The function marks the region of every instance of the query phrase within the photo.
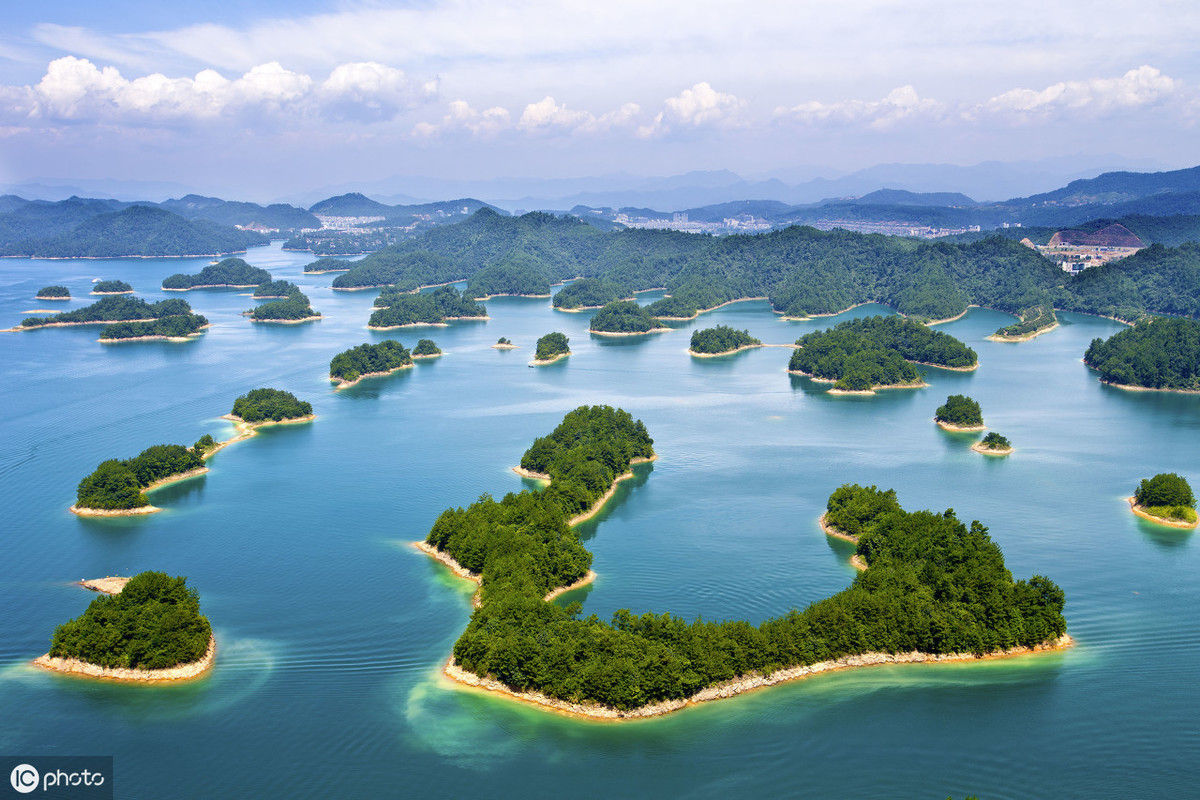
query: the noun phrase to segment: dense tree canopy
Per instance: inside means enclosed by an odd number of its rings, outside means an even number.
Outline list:
[[[36,297],[39,299],[64,298],[70,298],[70,292],[68,287],[60,285],[52,285],[44,287],[38,291]]]
[[[304,274],[320,274],[334,272],[346,272],[353,268],[355,262],[342,258],[332,258],[326,257],[317,260],[306,265],[303,269]]]
[[[426,292],[403,292],[385,289],[375,300],[376,310],[372,313],[368,325],[373,328],[390,328],[418,324],[440,324],[448,319],[469,318],[485,318],[487,314],[486,308],[448,284]]]
[[[253,267],[241,258],[226,258],[218,263],[204,267],[201,272],[194,275],[176,273],[163,280],[162,288],[179,290],[214,287],[232,287],[247,288],[254,287],[272,280],[270,273],[264,269]]]
[[[141,492],[156,481],[203,467],[203,460],[199,452],[181,445],[154,445],[133,458],[125,460],[111,459],[103,462],[90,474],[81,480],[77,488],[76,507],[106,510],[126,510],[146,506],[149,502]]]
[[[935,410],[935,420],[958,427],[975,427],[984,425],[979,403],[968,396],[962,395],[949,395],[946,402]]]
[[[1186,506],[1195,509],[1196,501],[1192,490],[1186,479],[1175,473],[1161,473],[1150,478],[1142,480],[1135,493],[1135,500],[1139,505],[1150,506]]]
[[[286,299],[269,301],[246,311],[252,320],[265,322],[276,321],[296,321],[320,318],[320,312],[313,309],[307,296],[301,292],[297,287],[293,286],[292,290]]]
[[[374,344],[367,343],[357,346],[336,355],[330,362],[330,378],[353,383],[363,375],[386,373],[413,363],[410,353],[400,342],[393,340],[385,340]]]
[[[189,315],[193,311],[187,302],[178,298],[172,298],[148,304],[145,300],[124,295],[113,295],[104,297],[92,304],[81,308],[47,317],[28,317],[22,321],[22,327],[37,327],[60,323],[90,323],[150,320],[168,316]]]
[[[995,432],[990,432],[980,441],[980,447],[984,449],[993,450],[1007,450],[1011,449],[1011,443],[1007,438]]]
[[[657,321],[646,308],[631,300],[617,300],[604,305],[591,319],[588,329],[598,332],[629,333],[646,333],[660,326]]]
[[[539,338],[536,345],[535,354],[535,360],[542,361],[549,360],[561,355],[570,353],[568,337],[560,332],[551,332]]]
[[[1151,317],[1141,320],[1133,327],[1119,332],[1106,340],[1093,339],[1084,356],[1085,363],[1100,373],[1101,380],[1113,384],[1171,390],[1200,390],[1200,322],[1188,319]]]
[[[92,290],[92,294],[108,294],[129,293],[133,292],[133,288],[129,283],[118,280],[105,280],[93,285]]]
[[[246,422],[278,421],[305,417],[312,414],[312,403],[298,400],[291,392],[270,388],[258,388],[236,399],[231,414]]]
[[[710,354],[716,354],[730,352],[749,346],[761,345],[761,341],[751,336],[747,330],[740,331],[728,326],[721,325],[711,328],[693,331],[690,342],[689,349],[695,353]]]
[[[143,322],[126,322],[107,325],[100,331],[99,339],[110,341],[151,337],[183,338],[198,333],[209,324],[207,318],[198,314],[182,314],[161,317],[155,320]]]
[[[628,288],[609,281],[596,278],[582,278],[568,284],[555,294],[552,303],[554,307],[566,310],[583,308],[600,307],[616,300],[630,298],[633,294]]]
[[[252,295],[256,298],[261,298],[284,299],[301,291],[297,285],[287,280],[270,280],[258,285]]]
[[[482,268],[470,278],[464,295],[471,298],[483,298],[500,295],[537,296],[549,295],[551,291],[551,280],[540,267],[537,258],[525,253],[514,253],[499,262]]]
[[[436,355],[440,355],[442,351],[433,340],[424,338],[419,340],[412,350],[413,357],[427,357]]]
[[[173,578],[161,572],[143,572],[131,578],[119,594],[97,596],[81,616],[56,627],[49,655],[53,657],[72,658],[109,668],[162,669],[197,661],[206,653],[212,633],[209,621],[200,614],[199,596],[195,590],[186,586],[186,577]]]

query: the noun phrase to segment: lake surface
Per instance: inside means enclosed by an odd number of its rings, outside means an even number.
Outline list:
[[[300,285],[325,318],[302,326],[255,325],[239,314],[254,304],[247,290],[199,290],[182,295],[214,325],[197,341],[99,344],[97,326],[0,334],[3,424],[0,481],[5,519],[0,562],[0,753],[15,755],[113,755],[118,797],[542,796],[809,797],[1156,797],[1193,795],[1199,768],[1200,559],[1194,535],[1136,519],[1124,501],[1141,478],[1173,470],[1199,486],[1200,396],[1116,390],[1100,384],[1080,359],[1090,340],[1123,328],[1110,320],[1062,313],[1062,327],[1027,343],[992,343],[983,338],[1013,318],[981,308],[939,328],[977,349],[981,367],[973,374],[927,369],[929,388],[831,397],[823,384],[785,374],[790,350],[768,347],[712,360],[686,354],[690,329],[725,323],[779,345],[844,319],[889,311],[876,305],[809,322],[783,322],[763,300],[731,304],[662,335],[598,338],[586,333],[590,313],[557,313],[546,299],[497,298],[486,302],[491,320],[377,333],[365,328],[375,292],[332,292],[332,275],[302,276],[308,253],[284,253],[277,244],[251,251],[246,260]],[[649,720],[617,724],[581,721],[447,684],[439,670],[468,620],[471,585],[413,548],[444,508],[532,486],[510,471],[529,444],[579,404],[619,405],[646,423],[660,457],[581,530],[599,575],[594,585],[562,597],[606,618],[618,609],[761,621],[839,591],[852,581],[851,545],[825,537],[816,523],[830,492],[848,482],[895,488],[905,509],[947,509],[987,525],[1016,577],[1047,574],[1066,591],[1068,628],[1079,644],[1068,651],[980,663],[875,667],[810,678]],[[188,576],[220,641],[216,668],[206,680],[163,688],[107,684],[42,673],[27,663],[47,650],[54,626],[81,614],[94,595],[70,582],[149,569]],[[315,423],[270,429],[213,457],[209,474],[152,493],[162,513],[139,518],[80,519],[68,512],[78,481],[104,459],[131,457],[151,444],[231,436],[225,415],[237,396],[262,385],[285,389],[314,404]],[[81,307],[95,277],[127,280],[149,301],[169,273],[199,271],[210,259],[82,261],[0,260],[0,328],[18,324],[27,309]],[[446,355],[335,394],[327,377],[329,360],[344,348],[385,339],[434,338]],[[1013,440],[1015,455],[990,459],[968,450],[979,435],[947,434],[931,422],[934,409],[956,392],[979,400],[988,426]],[[550,367],[527,368],[536,338],[554,329],[568,334],[574,355]],[[39,287],[62,283],[78,296],[68,304],[33,300]],[[491,349],[501,335],[521,349]]]

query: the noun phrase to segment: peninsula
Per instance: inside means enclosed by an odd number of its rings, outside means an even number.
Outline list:
[[[1000,329],[985,338],[991,341],[1002,342],[1020,342],[1027,341],[1056,329],[1059,325],[1053,306],[1047,304],[1024,309],[1020,312],[1020,322]]]
[[[50,651],[32,662],[38,667],[67,674],[140,683],[183,680],[199,677],[211,669],[215,661],[216,645],[208,619],[200,614],[199,596],[195,590],[186,586],[186,577],[173,578],[161,572],[144,572],[129,578],[108,578],[82,584],[101,592],[81,616],[61,625],[55,630]]]
[[[1176,473],[1161,473],[1150,478],[1142,480],[1133,496],[1128,499],[1132,512],[1155,523],[1173,527],[1192,529],[1197,527],[1198,521],[1195,496],[1187,480]]]
[[[1200,322],[1191,319],[1168,317],[1147,317],[1132,327],[1122,330],[1105,340],[1093,339],[1084,356],[1084,364],[1099,372],[1101,381],[1123,389],[1146,389],[1183,392],[1200,392]]]

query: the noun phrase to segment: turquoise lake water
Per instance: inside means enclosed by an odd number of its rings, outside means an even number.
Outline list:
[[[1134,518],[1124,501],[1142,477],[1176,471],[1199,483],[1200,396],[1126,392],[1102,385],[1080,359],[1089,342],[1124,327],[1109,320],[1063,313],[1061,328],[1027,343],[991,343],[983,338],[1013,318],[981,308],[939,328],[976,348],[981,367],[971,374],[927,368],[928,388],[842,398],[785,371],[790,350],[764,348],[704,361],[686,354],[690,329],[726,323],[777,345],[848,318],[890,311],[869,305],[830,319],[784,322],[762,300],[737,303],[651,337],[601,338],[586,333],[589,315],[555,312],[547,299],[496,298],[487,302],[491,321],[373,333],[364,327],[376,292],[332,292],[332,275],[303,276],[308,253],[284,253],[278,244],[250,251],[247,260],[301,286],[325,318],[302,326],[255,325],[238,313],[255,304],[244,290],[201,290],[182,295],[214,325],[197,341],[100,344],[93,326],[0,334],[3,529],[0,565],[0,753],[12,755],[113,755],[118,797],[612,797],[1132,797],[1194,796],[1199,752],[1200,564],[1195,535]],[[472,586],[411,547],[444,508],[532,486],[510,471],[528,445],[579,404],[619,405],[646,423],[661,458],[624,484],[601,515],[581,527],[599,577],[594,585],[565,596],[604,618],[620,609],[759,621],[836,592],[852,581],[851,545],[824,537],[816,522],[832,489],[848,481],[894,488],[907,509],[950,509],[987,525],[1016,577],[1045,573],[1066,590],[1068,628],[1079,644],[1068,651],[981,663],[876,667],[810,678],[650,720],[617,724],[580,721],[446,684],[439,671],[467,620]],[[27,663],[47,650],[54,626],[81,613],[94,596],[71,581],[148,569],[188,576],[220,641],[217,665],[205,680],[162,688],[106,684],[42,673]],[[162,513],[140,518],[80,519],[68,512],[78,481],[105,458],[132,456],[151,444],[231,436],[225,415],[238,395],[263,385],[286,389],[315,405],[315,423],[270,429],[213,457],[209,474],[152,493]],[[0,260],[0,328],[18,324],[26,309],[82,307],[93,278],[124,279],[153,301],[166,274],[198,271],[209,259],[82,261]],[[326,375],[333,354],[383,338],[434,338],[446,355],[335,394]],[[979,435],[947,434],[932,423],[933,410],[955,392],[978,399],[988,426],[1013,440],[1015,455],[990,459],[968,450]],[[536,338],[554,329],[568,334],[574,355],[549,367],[527,368]],[[33,300],[38,288],[61,282],[78,296],[68,304]],[[508,352],[489,347],[502,335],[522,347]]]

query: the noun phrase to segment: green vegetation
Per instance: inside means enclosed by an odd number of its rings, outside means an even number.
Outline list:
[[[541,599],[550,591],[584,576],[592,558],[565,521],[579,501],[564,508],[562,484],[573,483],[570,495],[594,484],[594,497],[628,464],[627,457],[649,452],[653,442],[625,412],[602,407],[574,411],[552,435],[538,440],[522,459],[524,468],[549,472],[552,481],[544,491],[509,494],[500,503],[485,495],[469,507],[444,511],[425,541],[481,576],[481,604],[454,648],[455,661],[466,671],[493,678],[518,691],[536,691],[564,701],[600,704],[624,711],[659,701],[687,698],[705,687],[735,678],[871,652],[985,653],[1053,641],[1065,631],[1063,591],[1043,576],[1014,582],[1000,551],[977,521],[966,527],[951,511],[907,513],[898,506],[894,493],[843,486],[829,501],[834,519],[850,507],[859,527],[858,553],[871,567],[856,577],[852,586],[832,597],[754,626],[745,621],[689,622],[669,614],[634,614],[622,608],[606,623],[594,615],[580,619],[578,603],[564,608]]]
[[[631,297],[632,293],[629,289],[614,283],[596,278],[582,278],[564,286],[553,298],[553,307],[565,310],[584,308],[599,307],[620,299]]]
[[[1200,242],[1187,242],[1174,249],[1155,244],[1128,257],[1102,266],[1086,269],[1054,294],[1054,306],[1061,309],[1109,316],[1132,323],[1147,312],[1200,318]]]
[[[93,285],[91,294],[106,294],[129,293],[134,291],[132,286],[128,283],[118,280],[106,280]]]
[[[914,385],[921,383],[922,375],[909,361],[953,368],[968,368],[978,363],[976,353],[960,341],[947,334],[932,330],[919,322],[896,316],[873,316],[843,322],[830,329],[809,333],[797,340],[798,349],[794,350],[789,363],[789,371],[804,373],[820,379],[835,381],[834,388],[845,391],[869,391],[876,387]]]
[[[509,258],[483,268],[472,276],[464,293],[468,298],[480,298],[501,295],[532,296],[548,296],[551,292],[551,282],[539,265],[538,260],[526,254],[515,254]]]
[[[1012,449],[1010,441],[1005,437],[995,432],[990,432],[980,441],[979,446],[981,449],[1002,451]]]
[[[182,338],[198,333],[209,324],[207,318],[202,315],[189,313],[177,315],[165,316],[155,320],[143,322],[124,322],[108,325],[101,330],[99,336],[101,340],[111,341],[152,337]]]
[[[199,597],[195,590],[186,586],[186,578],[148,571],[133,576],[119,594],[97,596],[81,616],[56,627],[49,653],[50,657],[73,658],[108,668],[162,669],[198,661],[206,653],[212,633],[209,621],[200,614]]]
[[[1200,322],[1178,318],[1145,318],[1132,327],[1121,331],[1106,340],[1093,339],[1084,356],[1084,363],[1099,372],[1102,381],[1118,385],[1173,390],[1200,391]]]
[[[217,443],[213,437],[209,434],[205,434],[194,444],[192,449],[198,454],[202,456],[207,453],[216,449]]]
[[[199,452],[180,445],[154,445],[133,458],[125,460],[111,459],[103,462],[78,484],[76,507],[104,510],[128,510],[150,505],[142,491],[156,481],[203,467],[203,461]]]
[[[162,281],[162,289],[186,290],[196,288],[226,287],[247,288],[254,287],[273,280],[268,270],[253,267],[241,258],[227,258],[217,264],[206,266],[200,273],[193,275],[178,273],[170,276]]]
[[[1186,479],[1175,473],[1163,473],[1141,481],[1134,495],[1134,502],[1151,516],[1193,524],[1197,523],[1196,501],[1192,490]]]
[[[310,402],[298,400],[292,393],[272,388],[259,388],[237,398],[232,409],[232,415],[250,423],[287,420],[305,417],[313,414]]]
[[[605,305],[590,319],[589,330],[596,332],[621,333],[645,333],[660,327],[656,319],[644,308],[635,301],[627,300],[616,300]]]
[[[295,284],[289,281],[283,280],[269,280],[257,286],[253,294],[254,298],[258,299],[260,298],[285,299],[296,293],[300,293],[300,288]]]
[[[310,263],[302,269],[305,274],[317,274],[335,272],[346,272],[353,268],[354,262],[339,258],[321,258],[316,261]],[[283,249],[291,249],[286,247]]]
[[[321,317],[320,313],[312,308],[308,297],[301,292],[296,286],[292,285],[292,290],[286,299],[267,302],[250,309],[246,313],[255,321],[269,322],[274,321],[302,321]]]
[[[545,361],[554,359],[562,355],[570,355],[569,338],[560,332],[552,332],[539,338],[536,345],[535,356],[535,361]]]
[[[497,341],[497,345],[512,345],[511,340],[505,337],[500,337]]]
[[[412,350],[413,357],[427,357],[441,355],[442,351],[433,340],[427,339],[420,339]]]
[[[1052,305],[1040,305],[1022,310],[1019,315],[1022,321],[999,329],[992,335],[998,339],[1027,337],[1038,332],[1052,327],[1057,324],[1057,318]]]
[[[330,378],[349,383],[354,382],[364,375],[386,373],[413,364],[410,353],[400,342],[393,340],[385,340],[375,344],[365,343],[338,354],[330,361]]]
[[[761,340],[750,336],[748,330],[739,331],[724,325],[706,329],[693,331],[689,348],[692,352],[706,354],[717,354],[730,352],[747,347],[761,345]]]
[[[978,427],[984,425],[979,403],[966,395],[949,395],[945,404],[937,408],[935,414],[935,420],[948,425],[967,428]]]
[[[151,320],[169,316],[188,315],[193,311],[185,300],[175,298],[159,301],[152,304],[141,299],[123,295],[105,296],[89,306],[43,318],[29,317],[23,320],[21,326],[26,328],[65,323],[73,324]]]
[[[69,290],[66,286],[58,285],[52,285],[41,288],[36,295],[37,299],[69,299],[71,295]]]
[[[449,318],[487,318],[487,312],[485,308],[459,292],[452,286],[440,286],[431,292],[405,293],[394,291],[383,291],[374,303],[378,308],[371,315],[368,326],[372,328],[389,328],[420,324],[440,324]]]

